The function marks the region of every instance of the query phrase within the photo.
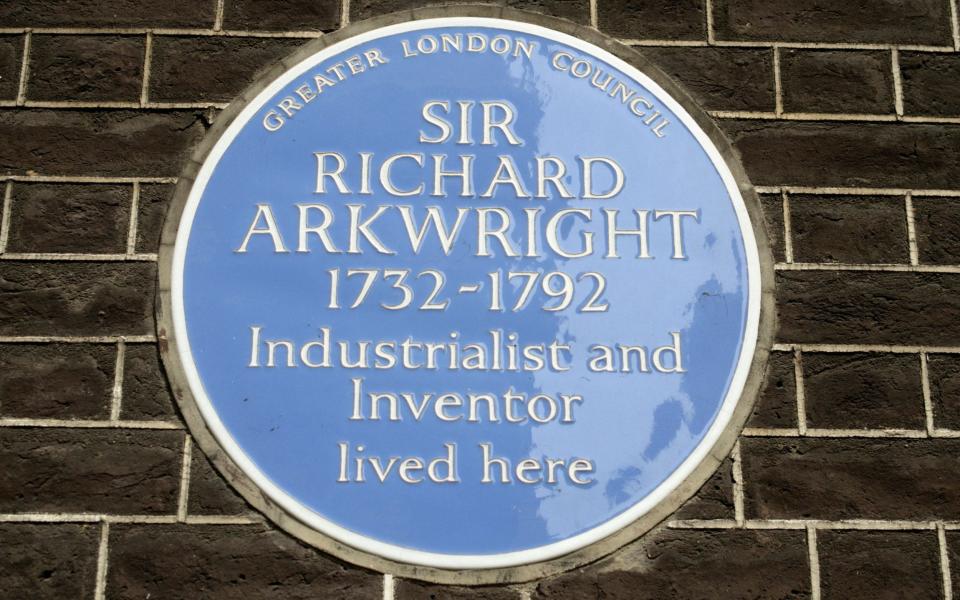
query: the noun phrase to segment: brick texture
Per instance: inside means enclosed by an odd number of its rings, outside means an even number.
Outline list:
[[[277,62],[302,44],[301,40],[261,38],[234,38],[178,37],[166,36],[158,38],[155,44],[149,95],[151,101],[229,101],[255,80],[260,70]]]
[[[718,38],[728,40],[780,40],[814,42],[933,44],[947,45],[951,43],[949,4],[936,0],[855,0],[839,3],[825,3],[820,0],[719,0],[714,3],[715,21]]]
[[[0,99],[12,100],[16,98],[19,86],[19,82],[22,60],[23,36],[17,35],[1,35],[0,40]]]
[[[392,599],[823,599],[945,598],[944,579],[960,590],[960,274],[960,46],[949,0],[494,0],[500,4],[588,24],[633,46],[691,94],[725,132],[760,193],[759,200],[776,267],[775,288],[779,330],[760,392],[739,447],[689,500],[659,528],[597,562],[566,573],[517,585],[443,586],[395,577]],[[281,533],[234,492],[188,435],[160,363],[154,323],[160,234],[177,175],[226,102],[308,39],[369,17],[445,3],[438,0],[166,0],[0,1],[0,193],[7,195],[0,247],[0,596],[14,598],[95,598],[101,564],[103,598],[384,598],[384,576],[332,558]]]
[[[916,230],[919,259],[924,264],[960,264],[960,225],[956,217],[960,201],[950,198],[916,198],[914,203]]]
[[[598,20],[600,29],[618,37],[637,39],[701,40],[706,38],[705,23],[705,0],[657,0],[649,1],[627,0],[611,0],[598,3]]]
[[[954,174],[960,166],[960,125],[913,123],[872,123],[774,121],[758,120],[726,120],[719,123],[732,139],[755,185],[787,185],[825,187],[906,187],[951,189],[955,187]]]
[[[0,7],[0,22],[6,27],[209,27],[214,23],[215,3],[199,2],[192,0],[172,0],[160,3],[147,0],[58,0],[55,4],[44,2],[4,2]]]
[[[381,599],[381,579],[366,571],[342,565],[294,541],[285,535],[261,526],[204,526],[172,525],[157,527],[131,525],[114,527],[107,591],[113,598],[177,597],[187,590],[197,597],[226,597],[253,599],[275,598],[279,589],[284,597],[292,599],[334,598]]]
[[[156,285],[156,266],[149,263],[108,263],[70,262],[46,264],[28,261],[0,263],[0,335],[101,335],[107,333],[122,335],[142,335],[151,333],[153,325],[153,308],[152,295]]]
[[[818,428],[879,429],[891,428],[922,429],[925,421],[922,398],[920,363],[916,355],[890,355],[871,353],[807,353],[802,357],[807,425]]]
[[[586,568],[539,583],[533,597],[537,599],[628,598],[639,600],[655,600],[701,598],[768,598],[797,599],[810,598],[806,549],[802,532],[731,530],[707,531],[674,530],[658,532],[627,548],[619,555]]]
[[[32,39],[32,45],[27,98],[34,100],[134,101],[139,99],[146,41],[140,36],[34,35]]]
[[[851,264],[866,263],[909,263],[909,252],[905,206],[904,199],[899,197],[825,196],[792,195],[790,202],[794,253],[794,260],[798,262],[831,262]]]
[[[820,534],[819,557],[824,598],[869,599],[886,599],[893,600],[903,598],[936,600],[941,597],[941,583],[937,576],[939,557],[937,538],[933,532],[857,531],[827,531]]]
[[[121,417],[134,420],[173,420],[177,418],[174,402],[161,367],[157,349],[154,344],[135,344],[126,346],[124,359],[123,400],[121,407]]]
[[[775,91],[771,51],[762,49],[720,48],[647,47],[642,49],[642,53],[661,69],[684,85],[704,108],[712,110],[752,110],[756,111],[771,110],[775,107]]]
[[[794,357],[792,353],[784,352],[773,352],[768,363],[763,389],[755,404],[752,416],[748,422],[748,427],[775,427],[788,428],[795,427],[797,423],[796,384]]]
[[[180,475],[179,470],[183,433],[175,431],[126,431],[29,428],[5,428],[0,431],[0,461],[4,466],[5,475],[0,484],[0,511],[9,513],[24,512],[81,512],[129,514],[175,514]]]
[[[80,418],[103,419],[109,416],[114,381],[115,347],[103,344],[0,344],[0,416],[15,418]]]
[[[42,184],[17,184],[13,189],[10,215],[11,231],[6,250],[13,252],[42,253],[121,253],[125,252],[132,192],[129,186],[107,185]]]
[[[789,112],[810,113],[892,113],[894,109],[894,87],[890,53],[882,51],[853,51],[786,49],[781,52],[781,60],[784,109]]]
[[[903,53],[899,62],[903,80],[904,109],[907,114],[919,114],[949,116],[960,115],[960,58],[959,54]]]
[[[827,519],[956,519],[960,516],[960,489],[955,485],[956,459],[960,446],[959,440],[767,439],[753,438],[742,441],[745,502],[748,517],[783,519],[804,518]],[[909,490],[909,501],[904,501],[904,490]]]
[[[790,342],[852,344],[899,344],[952,345],[960,336],[960,300],[956,294],[960,285],[960,275],[931,273],[798,271],[777,274],[777,291],[780,321],[779,339]]]
[[[50,599],[92,597],[94,592],[99,527],[92,525],[2,523],[0,527],[0,539],[5,540],[0,546],[0,587],[8,598]]]

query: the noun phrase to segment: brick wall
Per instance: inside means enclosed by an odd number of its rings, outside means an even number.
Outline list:
[[[7,0],[0,3],[0,185],[3,196],[0,266],[0,595],[12,598],[532,598],[951,598],[960,584],[960,46],[956,0],[510,0],[507,4],[589,24],[637,48],[686,86],[732,139],[760,193],[775,251],[780,328],[764,394],[732,455],[698,495],[661,527],[599,563],[559,576],[523,585],[467,589],[429,585],[359,569],[312,550],[269,525],[232,492],[193,444],[170,397],[158,360],[153,313],[159,228],[182,161],[223,107],[260,70],[310,39],[357,20],[422,4],[421,0]]]

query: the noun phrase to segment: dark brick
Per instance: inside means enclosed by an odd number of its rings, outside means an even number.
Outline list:
[[[946,535],[948,560],[950,565],[960,565],[960,532],[954,531],[947,531]],[[951,568],[951,580],[953,590],[960,589],[960,569],[955,568]]]
[[[745,509],[748,518],[881,519],[955,519],[960,517],[960,488],[958,484],[960,439],[824,439],[742,438],[741,443],[744,474]]]
[[[17,97],[22,60],[23,36],[17,35],[0,35],[0,99],[12,100]]]
[[[805,402],[808,426],[815,428],[868,429],[889,428],[924,429],[925,421],[919,359],[916,355],[887,355],[871,353],[803,353]]]
[[[615,37],[633,39],[706,40],[706,23],[705,0],[605,0],[597,3],[599,30]]]
[[[731,120],[719,120],[720,127],[725,130],[739,152],[754,185],[902,187],[951,189],[956,186],[955,175],[960,169],[960,125],[903,123],[881,123],[819,122],[765,120]]]
[[[0,415],[5,417],[66,419],[71,418],[104,419],[109,417],[115,366],[115,346],[103,344],[0,344]]]
[[[140,98],[145,42],[143,36],[63,35],[33,35],[31,43],[29,78],[27,89],[27,99],[32,100],[136,101]]]
[[[13,252],[62,252],[125,253],[131,195],[131,186],[59,184],[17,184],[13,188],[10,218],[10,235],[7,250]]]
[[[818,196],[790,195],[790,204],[794,261],[799,262],[874,263],[909,263],[909,250],[905,206],[903,197]]]
[[[519,600],[522,598],[519,590],[515,588],[502,586],[465,587],[436,585],[418,581],[402,579],[397,579],[395,583],[395,595],[396,599],[411,600]]]
[[[803,531],[721,530],[662,530],[649,535],[599,563],[538,583],[535,598],[555,600],[595,598],[623,600],[703,600],[719,598],[741,599],[774,598],[781,600],[797,600],[810,597],[807,551]]]
[[[176,415],[172,396],[161,368],[157,348],[152,344],[128,344],[125,349],[125,363],[123,383],[123,393],[121,407],[121,418],[134,420],[175,419]]]
[[[182,167],[182,159],[206,131],[204,113],[195,111],[149,111],[107,110],[99,111],[36,109],[1,109],[0,114],[0,162],[0,170],[5,174],[26,174],[31,171],[39,174],[68,175],[177,176]]]
[[[89,598],[94,596],[99,534],[99,525],[5,523],[0,525],[0,538],[3,542],[0,546],[0,588],[6,598],[20,598],[33,600],[75,598]]]
[[[919,262],[926,264],[960,264],[960,198],[913,198]]]
[[[6,27],[192,27],[208,28],[213,25],[216,3],[191,0],[166,0],[162,2],[147,0],[58,0],[54,3],[46,2],[0,2],[0,22]]]
[[[4,477],[0,479],[0,512],[102,512],[112,514],[175,514],[180,480],[180,468],[183,433],[179,431],[159,431],[95,429],[91,430],[50,428],[2,428],[0,432],[0,464],[4,464]]]
[[[904,113],[913,115],[960,116],[960,55],[956,54],[902,52],[899,57],[903,90]]]
[[[940,599],[939,551],[936,533],[931,531],[820,531],[818,535],[818,548],[820,567],[822,597],[826,599],[865,600],[896,600],[907,598],[913,600]]]
[[[112,598],[239,598],[254,600],[280,597],[291,600],[325,598],[357,598],[378,599],[382,597],[382,575],[338,563],[276,531],[260,525],[244,526],[209,526],[176,524],[163,526],[118,525],[111,528],[111,550],[106,593]]]
[[[205,455],[194,444],[191,462],[191,468],[188,507],[188,514],[201,515],[239,515],[253,512],[246,503],[227,483],[215,470]]]
[[[728,458],[722,463],[718,469],[693,497],[689,500],[674,514],[673,519],[730,519],[735,518],[733,490],[733,461]]]
[[[589,0],[491,0],[490,4],[498,4],[513,8],[539,12],[545,14],[566,19],[583,24],[588,24],[590,20]],[[355,21],[393,12],[408,10],[424,7],[437,6],[448,4],[445,0],[350,0],[351,20]]]
[[[341,3],[337,0],[286,0],[282,3],[271,0],[226,0],[224,6],[224,29],[256,30],[330,31],[335,29],[340,25]]]
[[[782,272],[777,273],[777,289],[780,341],[801,343],[955,345],[960,339],[960,277],[951,274],[929,273],[799,271]]]
[[[669,75],[684,85],[705,110],[718,110],[772,111],[775,107],[775,98],[772,54],[770,49],[701,47],[646,47],[641,49],[643,54]]]
[[[715,0],[714,5],[714,21],[717,38],[723,39],[859,43],[891,43],[945,45],[951,45],[950,17],[948,4],[938,0],[850,0],[842,2],[830,2],[823,0]]]
[[[763,194],[759,196],[762,209],[766,231],[775,262],[782,262],[786,261],[784,237],[783,198],[778,194]]]
[[[173,185],[141,185],[136,236],[136,251],[154,253],[158,251],[162,232],[162,228],[174,187]]]
[[[771,352],[763,388],[754,407],[753,413],[747,425],[751,427],[766,428],[795,428],[797,424],[796,379],[793,352]]]
[[[303,40],[269,38],[213,37],[185,37],[163,36],[155,39],[153,48],[154,52],[151,70],[149,97],[152,101],[230,101],[257,78],[259,72],[277,62],[303,44]]]
[[[60,263],[7,261],[0,265],[0,335],[145,335],[153,332],[153,298],[156,285],[156,265],[149,263],[94,263],[74,262]]]
[[[857,113],[880,114],[894,113],[893,81],[890,51],[870,51],[783,49],[781,53],[781,76],[783,95],[783,107],[787,112],[810,113]]]
[[[960,430],[960,355],[941,355],[933,354],[928,356],[928,373],[932,405],[934,417],[934,423],[937,428]]]

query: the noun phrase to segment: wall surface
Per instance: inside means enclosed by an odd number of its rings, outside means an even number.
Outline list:
[[[463,588],[430,585],[363,570],[321,554],[275,529],[232,492],[194,445],[178,415],[158,361],[153,313],[159,230],[181,163],[224,105],[263,69],[310,39],[366,17],[425,5],[419,0],[1,0],[0,16],[0,403],[0,596],[7,598],[483,598],[682,598],[951,598],[960,591],[960,46],[956,0],[512,0],[506,4],[586,23],[635,47],[686,86],[734,142],[760,195],[776,256],[780,327],[764,393],[733,454],[697,496],[659,528],[604,560],[567,574],[522,585]]]

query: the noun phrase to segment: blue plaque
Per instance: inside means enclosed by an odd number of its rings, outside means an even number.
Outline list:
[[[499,568],[540,562],[578,551],[669,505],[672,510],[694,489],[679,490],[697,469],[717,466],[721,436],[743,424],[745,390],[760,336],[761,259],[745,201],[723,153],[683,105],[649,76],[596,45],[542,26],[502,19],[462,17],[403,22],[349,36],[291,64],[244,102],[210,147],[184,197],[167,256],[173,364],[182,371],[190,401],[226,457],[271,503],[306,528],[357,550],[393,561],[443,569]]]

